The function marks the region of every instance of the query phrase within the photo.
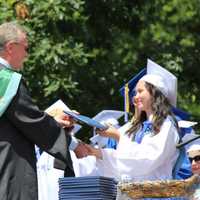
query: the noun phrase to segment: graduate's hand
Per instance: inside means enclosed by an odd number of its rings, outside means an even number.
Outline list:
[[[75,147],[74,153],[75,153],[77,158],[82,158],[88,156],[89,154],[88,150],[83,142],[80,142],[76,148]]]
[[[114,128],[116,127],[110,126],[105,130],[101,130],[97,129],[96,132],[98,134],[105,137],[108,137],[116,139],[118,142],[120,138],[120,134],[118,130],[119,129]]]
[[[92,155],[99,159],[102,159],[102,154],[101,149],[95,148],[90,145],[86,144],[84,144],[87,149],[88,153],[88,155]]]

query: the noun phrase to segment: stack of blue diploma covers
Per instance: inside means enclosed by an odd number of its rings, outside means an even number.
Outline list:
[[[87,124],[89,126],[94,127],[101,130],[105,130],[109,127],[105,125],[104,125],[97,121],[93,119],[83,115],[77,114],[71,111],[68,111],[64,110],[63,112],[73,118],[78,122],[82,124]]]
[[[117,183],[114,179],[106,177],[96,176],[88,176],[84,177],[68,177],[60,178],[59,181],[59,200],[114,200],[116,199],[117,191]]]

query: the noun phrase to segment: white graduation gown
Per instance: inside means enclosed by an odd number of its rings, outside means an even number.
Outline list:
[[[69,152],[71,153],[71,157],[73,162],[73,166],[75,175],[75,177],[90,176],[99,176],[101,175],[99,170],[98,169],[96,163],[97,165],[96,158],[93,156],[89,156],[82,158],[78,159],[74,153],[73,151]]]
[[[58,179],[64,177],[64,171],[56,169],[53,166],[54,161],[54,157],[45,152],[43,152],[37,162],[37,166],[38,184],[38,200],[58,200],[58,192],[59,190]]]
[[[155,135],[148,134],[144,136],[141,144],[132,141],[129,137],[122,133],[118,146],[116,150],[112,149],[102,149],[103,160],[97,160],[97,166],[101,171],[102,176],[114,177],[118,180],[122,180],[126,179],[134,181],[152,180],[165,179],[172,179],[172,172],[173,168],[178,156],[178,150],[176,149],[176,145],[179,140],[179,136],[174,124],[170,119],[170,117],[167,117],[163,124],[159,133]]]
[[[144,136],[141,144],[132,141],[131,138],[126,135],[125,132],[131,124],[129,122],[119,129],[121,135],[120,140],[118,146],[116,150],[112,149],[102,149],[103,159],[101,160],[99,159],[93,160],[93,164],[91,165],[94,170],[90,169],[93,173],[96,169],[96,174],[99,174],[103,176],[111,177],[115,178],[120,181],[126,179],[134,181],[150,180],[167,179],[172,179],[172,170],[178,156],[178,150],[176,149],[176,145],[179,140],[179,135],[174,125],[169,116],[164,122],[159,133],[155,135],[148,134]],[[85,170],[80,171],[80,167],[79,166],[79,171],[74,172],[82,176],[90,175],[90,172],[88,175],[88,164],[89,163],[85,162]],[[78,164],[83,170],[84,168],[84,164],[83,160],[88,160],[87,156],[86,158],[79,160],[82,164]]]

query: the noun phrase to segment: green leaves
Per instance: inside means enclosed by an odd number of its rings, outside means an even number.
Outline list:
[[[200,38],[199,30],[200,10],[199,0],[154,0],[150,1],[140,0],[138,1],[122,0],[48,0],[44,1],[32,0],[24,0],[23,2],[29,7],[30,18],[18,21],[25,25],[28,31],[30,48],[30,53],[23,72],[27,79],[29,88],[38,103],[45,108],[56,99],[61,98],[70,106],[82,113],[91,116],[95,115],[99,111],[106,108],[123,110],[123,100],[119,94],[119,88],[135,74],[145,67],[147,58],[151,59],[173,72],[178,78],[179,95],[178,106],[188,111],[192,111],[196,116],[200,116],[199,105],[200,93],[199,89],[200,81],[200,72],[199,68],[200,58],[199,54]],[[15,11],[12,5],[14,0],[2,1],[0,3],[0,22],[15,19]]]
[[[12,6],[14,1],[12,0],[7,1],[3,0],[1,1],[0,2],[0,22],[3,23],[5,21],[14,19],[14,11]]]

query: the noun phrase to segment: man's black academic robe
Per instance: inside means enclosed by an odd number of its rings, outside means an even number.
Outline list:
[[[45,113],[39,110],[37,106],[32,101],[23,83],[20,83],[17,93],[6,111],[0,119],[0,200],[38,200],[37,186],[36,163],[36,159],[34,145],[38,145],[42,150],[46,151],[55,157],[65,162],[66,164],[66,169],[74,170],[73,169],[68,147],[71,141],[71,136],[66,136],[65,132],[54,119]]]

